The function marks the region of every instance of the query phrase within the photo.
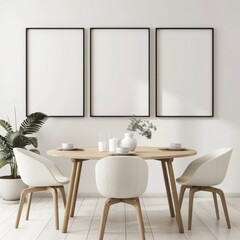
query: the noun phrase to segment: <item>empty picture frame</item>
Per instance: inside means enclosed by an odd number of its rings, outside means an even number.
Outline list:
[[[34,112],[43,112],[51,117],[84,117],[84,28],[27,28],[26,31],[26,116]]]
[[[149,109],[150,71],[149,73],[150,57],[150,28],[91,28],[90,31],[90,113],[91,117],[120,117],[139,116],[146,117],[150,114]]]
[[[214,117],[214,28],[157,28],[156,31],[156,117]]]

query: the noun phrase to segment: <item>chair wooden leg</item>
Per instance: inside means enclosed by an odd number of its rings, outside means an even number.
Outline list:
[[[182,185],[180,189],[179,198],[179,204],[181,210],[181,208],[182,204],[185,191],[187,187],[184,185]]]
[[[59,230],[59,221],[58,206],[58,200],[57,189],[52,187],[49,187],[47,190],[51,192],[52,194],[54,206],[55,216],[55,224],[56,230]]]
[[[27,189],[24,189],[21,194],[19,205],[17,216],[15,226],[15,228],[18,228],[20,220],[23,207],[25,199],[27,193]]]
[[[171,217],[175,217],[175,213],[174,211],[172,197],[170,189],[169,180],[166,166],[166,162],[165,161],[161,161],[163,174],[164,178],[165,185],[167,196],[169,208]]]
[[[136,198],[135,209],[136,207],[137,215],[138,223],[141,236],[141,240],[145,240],[145,235],[144,224],[142,214],[141,207],[140,203],[139,198]]]
[[[107,218],[108,217],[109,209],[112,204],[111,201],[113,199],[107,199],[105,203],[103,212],[100,225],[100,229],[99,240],[103,240],[105,230]]]
[[[66,197],[65,193],[64,186],[60,186],[59,189],[61,193],[63,201],[64,207],[65,209],[66,207]]]
[[[227,225],[230,230],[231,226],[229,216],[226,202],[224,193],[223,192],[221,189],[216,189],[218,190],[217,192],[219,195],[221,199],[222,204],[225,216],[225,217],[227,224]]]
[[[214,201],[216,216],[217,219],[220,219],[219,212],[218,203],[217,199],[217,195],[216,192],[212,192],[213,197]]]
[[[190,188],[189,199],[189,206],[188,221],[188,230],[191,230],[192,222],[192,218],[193,206],[193,202],[195,191],[196,193],[199,189],[195,187],[191,187],[193,188]]]
[[[29,218],[30,209],[32,200],[32,196],[33,192],[30,192],[28,195],[28,203],[27,207],[26,220],[30,219]]]

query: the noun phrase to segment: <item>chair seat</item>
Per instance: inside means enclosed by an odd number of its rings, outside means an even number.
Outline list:
[[[176,179],[176,180],[179,184],[184,185],[188,185],[186,184],[190,179],[190,177],[182,176]]]
[[[59,183],[59,185],[63,185],[69,183],[70,179],[69,181],[69,178],[66,177],[62,175],[63,176],[59,176],[55,177],[56,179]]]
[[[205,187],[218,185],[217,183],[213,181],[213,182],[206,181],[203,179],[197,180],[197,181],[193,179],[191,179],[191,177],[186,176],[182,176],[176,179],[177,183],[179,183],[181,185],[191,186],[200,187]]]
[[[69,183],[69,178],[66,177],[62,175],[56,176],[55,174],[54,179],[50,179],[42,181],[34,181],[33,184],[28,184],[29,186],[40,187],[55,186],[59,186]]]
[[[56,181],[49,182],[42,184],[44,183],[35,184],[30,186],[40,187],[53,186],[59,186],[69,183],[69,178],[68,178],[64,176],[60,176],[56,177],[55,175]]]

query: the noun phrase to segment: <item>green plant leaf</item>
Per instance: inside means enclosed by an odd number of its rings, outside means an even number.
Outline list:
[[[0,150],[3,149],[5,149],[6,145],[7,147],[7,142],[5,138],[4,137],[0,135]]]
[[[12,127],[9,123],[3,120],[0,120],[0,126],[2,126],[8,133],[12,133],[13,132]]]
[[[37,149],[30,149],[29,151],[33,152],[37,154],[40,154],[40,151]]]
[[[28,137],[29,142],[36,148],[38,147],[38,141],[36,137]]]
[[[12,163],[8,160],[0,160],[0,168],[5,167],[3,166],[7,166],[5,165]]]
[[[18,132],[15,132],[11,134],[7,136],[6,136],[9,143],[11,144],[12,148],[18,147],[19,148],[24,148],[28,145],[33,144],[29,141],[28,137],[24,136],[22,133]]]
[[[13,155],[13,151],[11,145],[10,146],[7,140],[7,139],[0,135],[0,160],[7,160],[12,159]]]
[[[0,150],[4,150],[10,148],[10,147],[6,138],[0,135]]]
[[[12,150],[4,149],[5,150],[1,150],[0,153],[0,161],[5,160],[11,160],[13,156],[13,151]]]
[[[22,123],[20,127],[20,132],[25,135],[25,134],[29,134],[36,133],[42,126],[45,122],[47,120],[48,116],[40,112],[35,112],[37,113],[33,113],[26,118]]]
[[[12,145],[12,141],[13,135],[16,133],[13,132],[11,133],[7,133],[5,137],[6,140],[8,145],[11,149],[13,148]]]

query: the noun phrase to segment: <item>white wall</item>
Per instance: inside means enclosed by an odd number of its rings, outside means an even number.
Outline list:
[[[73,142],[78,146],[96,146],[99,132],[111,132],[118,137],[122,136],[129,122],[127,118],[89,118],[89,27],[151,27],[151,119],[158,127],[157,133],[153,133],[153,139],[149,141],[137,135],[139,145],[165,146],[171,142],[182,142],[183,146],[196,149],[200,155],[219,147],[232,146],[234,150],[226,179],[221,186],[227,193],[239,193],[240,171],[240,112],[239,95],[240,83],[239,79],[240,35],[239,25],[240,19],[240,1],[236,0],[146,0],[100,0],[17,0],[0,1],[0,27],[1,31],[0,40],[0,119],[9,116],[13,121],[13,107],[16,106],[18,122],[24,119],[25,115],[25,27],[86,27],[86,118],[50,118],[38,135],[41,153],[46,155],[46,150],[59,146],[63,142],[69,141]],[[203,119],[197,118],[186,119],[174,118],[154,118],[155,105],[154,94],[155,75],[154,32],[154,27],[215,27],[215,117]],[[93,195],[97,193],[94,178],[94,169],[95,161],[89,161],[83,167],[83,173],[80,185],[82,195]],[[165,193],[160,165],[155,162],[149,162],[150,172],[150,179],[146,195]],[[180,175],[185,167],[193,158],[175,159],[174,165],[176,176]],[[51,158],[61,169],[66,175],[70,174],[71,165],[69,159],[59,159]],[[1,169],[0,174],[6,173],[7,169]]]

